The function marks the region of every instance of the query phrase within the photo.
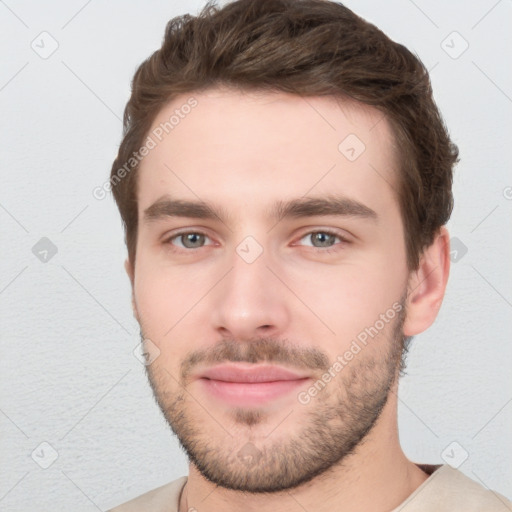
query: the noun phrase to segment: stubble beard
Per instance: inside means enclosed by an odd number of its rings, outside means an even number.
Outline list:
[[[340,465],[361,445],[376,423],[387,401],[391,390],[405,364],[405,345],[408,340],[403,335],[405,312],[403,300],[402,310],[380,335],[361,350],[324,389],[306,405],[296,402],[286,411],[271,415],[262,408],[231,408],[228,422],[224,414],[213,408],[209,411],[205,410],[210,404],[204,402],[204,397],[194,398],[187,388],[187,376],[192,367],[201,360],[211,362],[243,361],[253,363],[269,362],[295,364],[325,370],[332,365],[324,354],[316,350],[301,352],[285,347],[282,342],[270,338],[253,340],[247,344],[225,339],[207,356],[194,354],[182,364],[180,383],[165,369],[153,363],[145,368],[156,401],[190,461],[207,480],[226,489],[255,493],[273,493],[295,488]],[[277,428],[288,413],[284,429]]]

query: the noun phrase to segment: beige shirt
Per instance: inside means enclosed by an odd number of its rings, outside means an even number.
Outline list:
[[[425,465],[418,465],[430,475],[406,500],[391,512],[512,512],[512,502],[500,494],[486,488],[466,476],[461,472],[448,465],[437,466]],[[163,486],[148,492],[132,500],[110,510],[109,512],[178,512],[179,502],[181,492],[187,480],[186,475]]]

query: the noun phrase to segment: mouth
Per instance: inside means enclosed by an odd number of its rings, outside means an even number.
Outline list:
[[[247,406],[265,404],[291,394],[295,390],[303,386],[311,377],[282,367],[267,365],[243,365],[238,363],[221,365],[207,369],[198,376],[199,381],[206,393],[215,398],[230,405]]]

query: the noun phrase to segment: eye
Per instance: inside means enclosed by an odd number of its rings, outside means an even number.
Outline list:
[[[309,241],[310,243],[305,243],[302,245],[310,246],[316,248],[330,248],[336,245],[337,241],[342,242],[346,242],[346,239],[337,234],[326,230],[322,230],[318,231],[311,232],[302,237],[299,242],[305,241]]]
[[[181,232],[183,233],[176,234],[166,239],[165,242],[166,243],[173,245],[181,249],[195,249],[200,248],[206,245],[212,245],[205,243],[210,238],[205,234],[200,232]]]

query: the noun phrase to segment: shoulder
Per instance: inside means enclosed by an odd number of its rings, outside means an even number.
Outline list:
[[[485,487],[481,484],[470,478],[460,471],[448,465],[444,465],[433,471],[431,475],[397,510],[404,512],[416,512],[432,510],[439,512],[451,512],[460,510],[466,512],[504,512],[508,510],[512,511],[512,502],[502,495]]]
[[[178,512],[180,494],[187,480],[188,476],[184,476],[141,495],[127,502],[110,509],[108,512]]]

